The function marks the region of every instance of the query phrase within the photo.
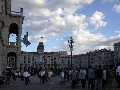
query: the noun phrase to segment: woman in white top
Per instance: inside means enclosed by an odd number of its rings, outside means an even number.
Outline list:
[[[24,73],[23,74],[23,75],[25,79],[25,85],[28,86],[28,78],[30,75],[26,69]]]

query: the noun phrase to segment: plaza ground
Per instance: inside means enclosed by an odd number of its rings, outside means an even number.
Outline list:
[[[58,77],[52,77],[52,82],[55,84],[44,83],[46,84],[39,84],[39,78],[36,76],[38,75],[34,76],[31,76],[30,78],[31,84],[30,84],[27,86],[24,85],[24,81],[21,81],[20,78],[16,78],[18,79],[15,81],[14,81],[11,79],[10,85],[6,85],[0,86],[0,90],[73,90],[72,88],[71,85],[71,81],[68,82],[64,85],[60,85],[60,77],[56,76]],[[82,88],[80,86],[76,86],[76,88],[74,90],[79,90]],[[86,87],[84,90],[89,90],[87,86]],[[120,88],[115,88],[115,90],[120,90]],[[107,90],[109,90],[108,88]]]

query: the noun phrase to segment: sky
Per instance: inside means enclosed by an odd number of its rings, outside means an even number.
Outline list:
[[[73,43],[73,54],[84,54],[88,52],[100,49],[105,49],[103,48],[114,50],[113,46],[115,42],[116,43],[120,42],[120,1],[118,0],[11,0],[12,2],[12,11],[20,11],[20,7],[24,8],[23,9],[25,18],[24,17],[23,28],[21,37],[22,39],[26,32],[28,32],[29,36],[29,40],[32,44],[27,47],[22,43],[21,42],[22,47],[21,50],[29,52],[35,52],[37,51],[37,47],[39,42],[43,42],[44,44],[45,52],[62,51],[67,51],[69,55],[70,54],[70,50],[68,40],[70,40],[71,35],[75,43]]]

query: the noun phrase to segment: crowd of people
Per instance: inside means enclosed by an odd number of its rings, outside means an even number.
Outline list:
[[[51,77],[54,76],[55,76],[54,70],[52,69],[43,69],[41,68],[37,70],[35,69],[28,69],[24,68],[26,69],[21,69],[19,73],[20,73],[20,75],[21,81],[25,81],[25,85],[28,86],[28,84],[31,84],[30,80],[30,76],[32,76],[37,75],[40,81],[40,84],[47,83],[53,84],[52,81]],[[2,74],[4,78],[5,82],[5,85],[9,85],[10,84],[10,80],[11,78],[15,81],[16,81],[16,77],[14,68],[7,68],[3,70]]]
[[[37,75],[39,79],[40,83],[39,81],[40,84],[47,83],[53,84],[51,76],[52,77],[59,76],[61,78],[60,82],[65,84],[66,82],[71,81],[72,81],[71,85],[73,88],[74,90],[75,86],[81,86],[81,89],[83,89],[87,87],[87,85],[90,90],[101,90],[107,88],[109,88],[109,90],[114,90],[115,86],[118,85],[117,89],[118,88],[120,88],[120,62],[115,68],[113,65],[107,66],[104,67],[100,66],[94,68],[90,66],[87,68],[83,67],[79,68],[72,68],[56,69],[43,69],[41,68],[36,71],[36,70],[21,69],[20,71],[21,75],[21,81],[25,81],[25,85],[28,86],[28,84],[31,84],[30,79],[29,79],[31,75]],[[5,78],[5,85],[9,85],[11,76],[13,80],[16,80],[16,78],[15,74],[14,69],[7,69],[3,71],[3,74]]]
[[[120,88],[120,63],[118,64],[117,65],[115,68],[113,65],[107,66],[103,66],[105,67],[99,66],[94,68],[90,66],[88,68],[82,67],[79,69],[74,68],[72,69],[67,69],[69,70],[64,69],[62,70],[60,75],[61,79],[61,81],[65,81],[66,82],[70,80],[72,80],[72,82],[71,87],[72,85],[74,90],[75,86],[80,85],[81,85],[81,89],[84,89],[87,85],[89,89],[92,90],[104,90],[102,89],[106,90],[104,89],[109,88],[109,90],[114,90],[114,89],[116,86],[117,85],[119,86],[116,88]]]

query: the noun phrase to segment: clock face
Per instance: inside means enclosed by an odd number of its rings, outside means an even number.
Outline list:
[[[0,21],[0,29],[4,27],[4,22],[2,21]]]

